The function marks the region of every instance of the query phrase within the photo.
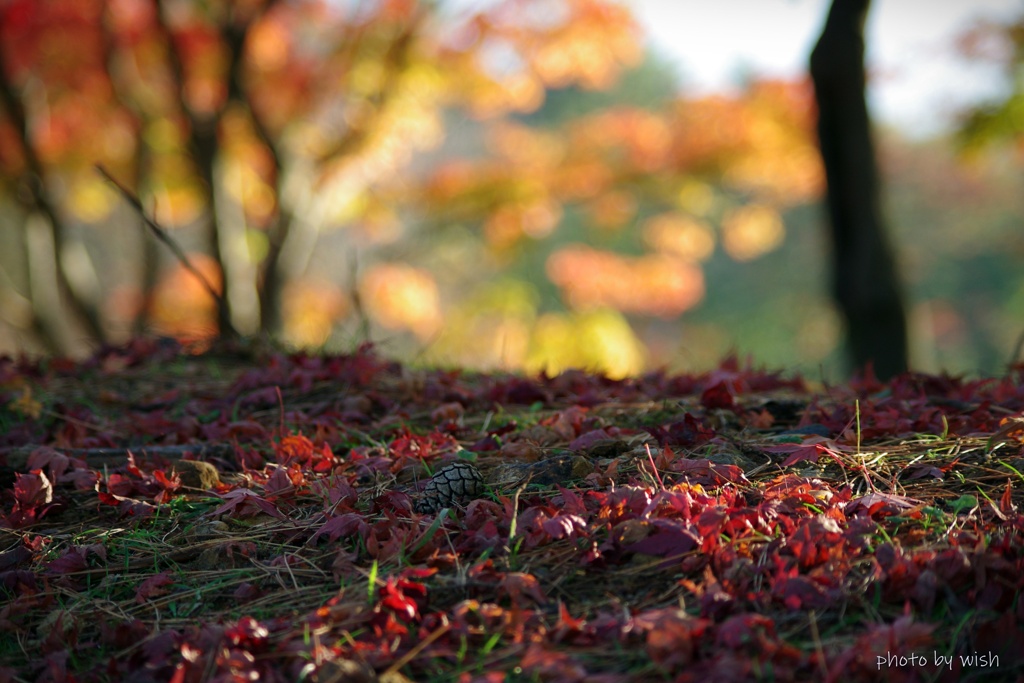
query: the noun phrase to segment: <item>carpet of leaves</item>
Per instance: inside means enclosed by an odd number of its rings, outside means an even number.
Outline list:
[[[657,372],[620,382],[582,372],[536,377],[406,368],[382,358],[368,346],[344,356],[306,356],[224,346],[196,356],[167,341],[139,340],[81,361],[0,359],[0,681],[533,681],[899,681],[1024,680],[1024,457],[1024,367],[1012,368],[1004,378],[968,379],[907,374],[885,385],[871,378],[810,392],[802,380],[728,361],[713,372],[689,376]],[[417,494],[433,472],[454,459],[471,461],[491,484],[484,496],[435,514],[414,513]],[[510,464],[543,474],[510,483],[494,474]]]

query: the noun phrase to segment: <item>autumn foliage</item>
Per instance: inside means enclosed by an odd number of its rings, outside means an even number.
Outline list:
[[[0,361],[2,518],[9,540],[0,553],[0,631],[27,645],[0,651],[0,675],[44,679],[228,680],[347,676],[352,680],[512,681],[521,673],[546,681],[757,680],[769,669],[777,680],[1015,680],[1021,673],[1024,518],[1021,514],[1022,368],[990,381],[906,374],[885,385],[869,377],[818,395],[801,381],[730,360],[701,375],[648,374],[622,381],[575,371],[555,376],[480,375],[453,371],[410,371],[364,348],[349,356],[264,355],[248,360],[223,344],[206,356],[184,355],[172,344],[139,340],[76,364]],[[468,499],[422,508],[434,474],[452,470],[452,462],[485,482]],[[198,479],[199,463],[216,476]]]
[[[626,7],[610,0],[510,0],[448,11],[419,2],[214,2],[132,0],[10,1],[2,6],[0,165],[7,199],[17,201],[26,228],[11,246],[25,258],[0,265],[12,274],[1,283],[17,306],[5,320],[55,350],[70,350],[66,327],[103,341],[146,327],[183,338],[213,333],[268,331],[297,346],[319,346],[366,316],[386,334],[407,333],[421,344],[444,336],[437,359],[461,337],[467,346],[477,312],[464,293],[494,281],[517,263],[523,244],[536,243],[549,254],[544,272],[562,295],[561,322],[572,327],[591,313],[629,330],[625,317],[677,317],[701,300],[705,286],[701,265],[718,247],[742,262],[777,249],[786,234],[780,211],[819,193],[822,178],[811,139],[812,101],[806,84],[755,82],[739,97],[671,98],[661,108],[622,103],[551,125],[522,117],[542,109],[550,90],[611,88],[644,58],[642,38]],[[95,166],[101,165],[139,195],[147,212],[179,241],[219,288],[225,305],[218,307],[178,264],[151,243]],[[560,368],[543,336],[540,312],[527,298],[518,303],[535,309],[526,319],[502,317],[501,326],[524,326],[502,365]],[[559,231],[580,221],[605,235],[633,232],[633,254],[567,243]],[[442,243],[460,225],[463,264],[445,269]],[[623,366],[602,355],[595,367],[633,372],[643,366],[643,352]],[[69,319],[52,306],[58,295],[76,315]],[[479,364],[494,350],[454,359]],[[630,330],[619,347],[643,346]],[[29,225],[45,225],[50,239],[38,238]],[[136,267],[107,267],[110,258]]]

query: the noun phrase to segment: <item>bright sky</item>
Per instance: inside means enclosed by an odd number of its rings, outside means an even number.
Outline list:
[[[878,121],[897,126],[909,134],[921,137],[947,128],[958,108],[999,92],[1002,83],[995,68],[977,65],[971,66],[955,54],[953,39],[979,17],[1008,18],[1024,12],[1023,0],[873,0],[867,27],[869,83],[869,105]],[[830,3],[826,0],[630,0],[637,16],[649,33],[652,43],[677,65],[689,93],[727,89],[737,83],[739,74],[749,71],[770,76],[793,76],[805,72],[808,55],[819,34]]]

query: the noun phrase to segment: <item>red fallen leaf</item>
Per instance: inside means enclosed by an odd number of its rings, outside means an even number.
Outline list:
[[[0,571],[6,571],[18,566],[25,562],[33,557],[33,552],[23,544],[20,544],[7,551],[0,552]]]
[[[602,428],[589,431],[582,434],[578,437],[574,439],[569,443],[568,448],[574,451],[585,451],[598,442],[609,438],[607,430]]]
[[[558,515],[543,522],[541,526],[543,530],[556,540],[573,536],[580,532],[585,531],[587,525],[586,520],[581,517],[576,515],[569,514],[567,515]]]
[[[726,649],[735,650],[747,645],[757,646],[760,642],[766,639],[774,639],[776,634],[774,621],[769,617],[759,614],[748,613],[733,616],[728,618],[718,627],[716,635],[716,643],[721,647]]]
[[[99,480],[99,473],[95,471],[86,469],[76,469],[66,474],[60,480],[61,483],[70,483],[75,490],[80,491],[94,490]]]
[[[276,386],[268,386],[248,393],[240,398],[240,405],[244,407],[269,407],[277,404],[280,393],[280,388]]]
[[[999,510],[1005,515],[1014,514],[1017,510],[1017,506],[1013,503],[1012,494],[1012,487],[1011,480],[1008,479],[999,503]]]
[[[61,576],[86,570],[88,567],[85,550],[77,547],[72,547],[60,557],[46,565],[46,574],[54,576]]]
[[[570,406],[541,421],[540,424],[550,428],[563,440],[568,442],[575,438],[581,433],[583,424],[588,412],[586,408],[579,406]]]
[[[519,378],[514,378],[509,380],[497,381],[488,393],[488,398],[491,402],[501,404],[512,404],[529,405],[535,403],[549,404],[552,398],[536,381]]]
[[[566,683],[586,680],[587,675],[585,668],[566,653],[549,649],[539,643],[531,643],[520,662],[520,666],[529,680],[538,680]]]
[[[222,415],[217,420],[209,424],[200,425],[198,429],[199,435],[203,440],[211,442],[253,440],[265,440],[268,435],[267,429],[259,423],[249,420],[244,420],[229,422],[226,415]]]
[[[125,499],[117,504],[119,514],[123,517],[134,517],[140,519],[144,519],[148,518],[154,514],[157,508],[149,502],[130,499]]]
[[[930,614],[934,606],[940,585],[939,578],[934,572],[929,569],[925,569],[918,576],[911,592],[910,596],[913,601],[924,614]],[[984,609],[980,606],[977,607]]]
[[[263,596],[263,591],[257,586],[248,582],[242,582],[232,594],[233,599],[242,603],[251,601]]]
[[[49,626],[48,632],[43,640],[35,645],[42,652],[47,653],[57,651],[62,651],[66,648],[77,649],[80,629],[80,619],[70,618],[68,612],[56,611],[56,617]],[[43,631],[45,627],[40,626],[38,631]]]
[[[229,672],[231,677],[219,680],[244,681],[256,681],[261,679],[260,673],[256,667],[256,660],[253,654],[240,648],[223,648],[218,651],[216,659],[217,666]]]
[[[759,411],[747,411],[744,416],[746,424],[757,430],[769,430],[775,422],[775,418],[773,414],[766,409],[762,409]]]
[[[448,402],[440,405],[431,412],[431,421],[436,424],[449,421],[457,421],[462,417],[465,411],[465,407],[460,402]]]
[[[986,444],[986,453],[990,453],[994,450],[996,446],[1006,443],[1019,443],[1024,440],[1024,417],[1018,416],[1012,416],[1001,419],[999,423],[999,429],[992,433]]]
[[[35,680],[41,683],[74,683],[78,680],[75,676],[68,674],[68,659],[70,656],[70,649],[62,649],[60,650],[46,654],[43,658],[44,667]]]
[[[707,459],[678,459],[672,463],[670,470],[688,475],[692,483],[708,483],[716,486],[726,482],[737,484],[750,484],[740,466],[713,463]]]
[[[809,569],[826,561],[830,554],[830,549],[835,548],[842,538],[842,530],[835,521],[820,514],[813,519],[803,522],[786,541],[786,545],[796,558],[801,568]]]
[[[165,587],[174,584],[174,579],[170,573],[165,571],[151,577],[143,581],[136,590],[136,595],[135,600],[137,604],[142,604],[154,598],[165,595],[169,592]]]
[[[844,450],[832,439],[820,436],[812,436],[805,439],[800,444],[782,444],[764,449],[770,453],[783,453],[790,455],[782,464],[783,467],[788,467],[805,460],[814,463],[825,454],[838,459],[840,452]]]
[[[905,470],[902,479],[905,480],[911,480],[922,479],[928,477],[932,477],[940,480],[944,479],[944,473],[943,469],[932,465],[916,465]]]
[[[315,447],[311,440],[304,436],[300,435],[290,435],[282,438],[279,443],[274,445],[274,450],[279,463],[284,464],[290,464],[293,462],[305,462],[312,458]]]
[[[728,382],[724,381],[720,381],[704,390],[701,396],[701,404],[708,409],[721,409],[734,410],[736,406],[733,395]]]
[[[914,623],[912,615],[907,614],[898,618],[891,624],[880,624],[870,625],[866,633],[862,635],[849,647],[833,659],[829,668],[828,681],[863,680],[877,680],[878,672],[877,657],[908,655],[914,652],[919,652],[933,643],[932,633],[935,629],[935,625]]]
[[[564,631],[570,631],[577,632],[581,630],[586,623],[586,618],[576,618],[572,617],[565,605],[560,599],[558,603],[559,609],[559,618],[556,626],[556,630],[561,629]]]
[[[985,652],[999,657],[1000,667],[1006,669],[1019,667],[1024,658],[1024,650],[1021,646],[1024,641],[1024,629],[1020,628],[1019,623],[1012,612],[1006,611],[1000,616],[977,625],[972,630],[973,646],[977,653]]]
[[[15,473],[15,483],[13,490],[16,503],[22,508],[35,508],[51,503],[53,498],[53,488],[51,482],[41,470],[35,469],[26,474]]]
[[[127,462],[125,468],[128,473],[138,478],[144,478],[145,475],[137,465],[134,453],[130,449],[127,452]]]
[[[411,433],[407,428],[403,428],[403,433],[392,441],[389,445],[389,450],[395,460],[406,458],[418,460],[426,460],[435,458],[448,453],[453,453],[459,449],[459,444],[452,436],[437,431],[433,431],[426,435],[419,435]]]
[[[389,577],[384,587],[380,589],[381,598],[380,605],[387,608],[407,621],[410,621],[417,618],[419,614],[419,608],[415,601],[407,596],[405,594],[395,577]]]
[[[534,442],[527,440],[518,440],[504,443],[500,447],[500,456],[504,461],[515,460],[526,462],[535,462],[543,457],[543,450]]]
[[[544,594],[537,579],[531,574],[519,572],[509,572],[502,577],[501,587],[511,600],[514,605],[521,605],[523,597],[528,597],[536,603],[542,605],[547,602],[547,598]]]
[[[959,588],[974,576],[974,569],[967,551],[962,548],[947,548],[935,554],[929,563],[929,568],[944,582],[955,589]]]
[[[30,471],[48,469],[51,481],[57,481],[67,470],[71,463],[71,459],[64,454],[50,447],[41,447],[34,449],[27,462],[27,467]],[[85,467],[83,462],[79,461],[81,467]]]
[[[233,645],[252,650],[261,648],[266,645],[269,634],[269,630],[258,621],[249,616],[244,616],[234,625],[224,629],[224,638]]]
[[[585,515],[587,510],[582,497],[573,490],[566,489],[559,485],[556,485],[561,495],[562,501],[560,508],[567,513],[571,515]],[[553,504],[558,505],[557,500]]]
[[[904,510],[925,505],[922,501],[903,496],[874,491],[846,503],[843,511],[849,516],[862,509],[867,511],[869,515],[874,515],[886,508],[890,509],[893,515]]]
[[[136,492],[136,481],[125,475],[117,473],[111,473],[106,480],[106,486],[109,493],[117,498],[118,501],[123,500]]]
[[[177,472],[173,472],[171,477],[168,477],[164,471],[158,469],[153,471],[152,478],[161,488],[160,492],[154,496],[154,501],[158,503],[163,503],[167,502],[173,497],[173,493],[181,486],[180,476]]]
[[[139,643],[147,642],[151,633],[150,629],[140,620],[134,619],[127,621],[108,619],[98,619],[97,623],[100,633],[100,643],[120,649],[131,647],[137,647]]]
[[[482,452],[492,452],[500,449],[502,445],[499,439],[493,435],[489,434],[474,442],[468,449],[468,450],[479,453]]]
[[[817,609],[829,607],[834,601],[821,586],[807,577],[798,575],[796,576],[785,576],[776,580],[772,588],[772,595],[783,602],[788,609],[795,610]]]
[[[326,479],[318,478],[313,481],[311,488],[314,493],[329,503],[331,510],[353,509],[358,499],[358,493],[345,477],[333,476]]]
[[[306,481],[301,469],[299,465],[293,464],[288,467],[277,467],[264,484],[264,493],[269,497],[278,497],[289,494],[293,494],[298,489],[305,485]]]
[[[235,489],[219,496],[227,502],[208,514],[212,516],[216,516],[228,513],[237,518],[245,518],[254,516],[262,512],[279,519],[285,519],[285,517],[272,502],[268,501],[247,489]]]
[[[601,507],[607,507],[609,511],[615,513],[608,516],[616,517],[630,513],[634,516],[643,514],[652,501],[651,493],[648,489],[634,486],[626,486],[616,489],[606,495],[601,503]]]
[[[697,643],[703,641],[712,625],[710,620],[691,617],[682,610],[675,608],[666,608],[645,611],[634,618],[638,627],[646,632],[646,650],[652,660],[661,666],[671,669],[688,665],[694,660]]]
[[[327,535],[328,539],[333,542],[342,537],[365,537],[370,527],[361,514],[350,512],[329,519],[311,538],[310,543],[314,544],[323,535]]]
[[[672,423],[665,427],[652,427],[647,430],[657,441],[660,447],[673,446],[692,447],[703,444],[715,436],[714,430],[698,421],[692,414],[686,413],[682,419]]]
[[[4,525],[15,529],[24,527],[35,523],[54,507],[50,503],[52,499],[52,484],[41,471],[35,470],[28,474],[15,473],[15,484],[13,488],[15,498],[15,502],[10,512],[2,518]]]
[[[631,552],[660,557],[674,557],[688,553],[700,545],[700,540],[690,525],[673,519],[656,519],[649,522],[655,531],[641,540],[624,546],[623,550]]]

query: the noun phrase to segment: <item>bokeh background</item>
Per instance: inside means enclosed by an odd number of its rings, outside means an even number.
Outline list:
[[[828,295],[822,171],[816,147],[814,102],[805,64],[829,6],[824,0],[637,0],[629,4],[606,0],[2,0],[0,12],[0,352],[78,354],[146,331],[197,342],[232,327],[244,335],[267,334],[294,348],[344,350],[371,339],[389,356],[420,364],[535,371],[583,367],[618,377],[654,368],[697,371],[716,366],[727,353],[833,382],[844,377],[842,324]],[[869,102],[875,119],[886,211],[907,293],[915,370],[995,374],[1016,358],[1024,328],[1024,95],[1024,5],[1016,1],[875,0],[868,27]],[[148,232],[135,209],[96,170],[97,163],[124,184],[230,305],[220,312],[200,280]]]

